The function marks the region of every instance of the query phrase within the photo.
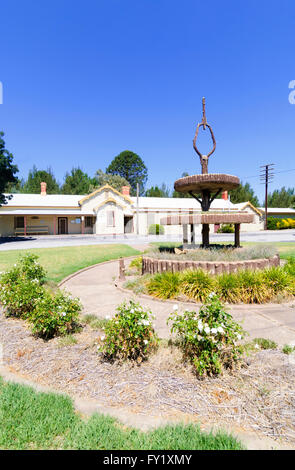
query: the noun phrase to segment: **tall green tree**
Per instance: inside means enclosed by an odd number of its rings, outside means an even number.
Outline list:
[[[153,186],[146,191],[145,196],[148,197],[162,197],[166,198],[170,197],[170,191],[166,184],[164,183],[162,183],[161,187],[157,186]]]
[[[14,184],[18,181],[15,175],[18,171],[17,166],[13,164],[13,155],[5,148],[4,133],[0,131],[0,206],[7,203],[11,196],[5,196],[4,193],[6,191],[9,184]]]
[[[122,152],[113,159],[110,165],[106,168],[106,173],[114,175],[119,175],[124,178],[128,181],[131,187],[131,195],[135,196],[136,192],[137,182],[139,185],[139,191],[140,195],[143,195],[145,190],[145,186],[147,179],[148,174],[147,169],[142,159],[135,153],[131,151],[127,150]]]
[[[22,189],[22,193],[29,193],[36,194],[40,193],[41,189],[41,182],[46,182],[47,186],[46,190],[48,194],[56,194],[60,193],[60,189],[59,185],[54,176],[51,168],[48,168],[47,171],[43,170],[38,170],[35,165],[32,170],[29,171],[28,178],[25,182]]]
[[[230,200],[233,204],[250,201],[254,206],[259,206],[259,201],[252,188],[249,183],[247,183],[243,184],[241,181],[241,183],[238,188],[230,191],[229,190]]]
[[[283,187],[279,190],[275,190],[271,193],[268,194],[268,206],[270,207],[274,207],[283,208],[281,207],[289,208],[294,206],[295,202],[295,190],[294,188],[290,188],[286,189],[287,188]],[[265,206],[265,202],[264,200],[264,204]]]
[[[108,184],[118,191],[121,192],[123,186],[129,186],[130,188],[130,183],[123,177],[117,174],[111,174],[105,173],[100,169],[98,170],[97,170],[94,178],[93,179],[92,184],[90,187],[90,192],[94,191],[94,190],[99,188]]]
[[[91,186],[94,182],[94,179],[89,177],[87,173],[85,173],[79,168],[72,168],[70,173],[67,172],[64,179],[64,183],[61,188],[61,193],[66,194],[81,195],[88,194]]]

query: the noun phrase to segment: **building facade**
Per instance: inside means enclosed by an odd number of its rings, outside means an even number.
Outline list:
[[[0,236],[56,235],[75,234],[118,235],[131,233],[147,235],[151,226],[155,224],[159,224],[162,217],[183,214],[198,214],[201,210],[200,204],[194,198],[168,198],[130,197],[129,187],[124,186],[120,192],[108,185],[102,187],[88,195],[47,195],[46,190],[46,183],[41,183],[41,194],[13,194],[7,204],[0,207]],[[248,231],[263,230],[263,213],[248,202],[235,205],[225,198],[213,200],[211,211],[246,211],[254,214],[254,222],[250,224],[241,224],[241,230]],[[165,235],[182,235],[182,226],[165,226]],[[210,231],[217,231],[218,226],[210,226]],[[201,231],[201,226],[196,229]]]

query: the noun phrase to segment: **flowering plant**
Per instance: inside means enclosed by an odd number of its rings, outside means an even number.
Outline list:
[[[79,299],[73,298],[69,295],[61,291],[57,291],[55,295],[47,290],[42,297],[41,297],[36,301],[34,309],[28,317],[29,322],[32,324],[32,332],[38,336],[47,339],[57,335],[64,335],[73,332],[78,326],[78,317],[81,310],[81,305]]]
[[[175,312],[170,316],[168,320],[172,321],[172,325],[171,332],[176,332],[179,342],[184,354],[184,358],[192,363],[198,376],[210,375],[216,375],[222,372],[223,368],[233,368],[234,364],[239,360],[242,353],[242,350],[237,342],[244,337],[245,333],[240,325],[235,322],[230,314],[225,311],[224,307],[215,293],[211,293],[200,309],[199,314],[194,311],[186,311],[181,315],[175,307]]]
[[[158,339],[153,327],[152,322],[153,317],[150,311],[144,311],[142,307],[137,303],[130,301],[128,305],[125,302],[118,306],[116,315],[109,320],[105,328],[105,335],[99,338],[99,344],[98,348],[102,353],[105,359],[112,360],[116,359],[120,360],[134,360],[139,363],[146,359],[151,353],[157,349],[158,343]]]

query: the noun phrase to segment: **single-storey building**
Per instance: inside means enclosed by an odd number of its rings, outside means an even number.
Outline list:
[[[120,235],[126,233],[137,233],[141,235],[147,235],[151,225],[160,223],[161,217],[183,214],[198,214],[201,210],[200,204],[194,198],[174,198],[130,197],[129,186],[124,186],[120,192],[108,185],[102,187],[87,195],[52,195],[46,193],[46,183],[41,183],[41,194],[13,194],[7,204],[0,207],[0,236],[29,235],[46,234],[50,235],[77,234]],[[232,204],[226,196],[222,198],[213,200],[210,211],[247,211],[254,215],[254,222],[250,224],[241,224],[241,230],[248,231],[263,230],[263,213],[249,202],[241,204]],[[182,226],[165,226],[165,235],[182,235]],[[216,231],[220,227],[212,225],[209,230]]]
[[[268,217],[283,218],[283,219],[290,218],[294,219],[295,217],[295,209],[291,208],[268,208]],[[264,216],[265,210],[264,208],[259,208],[259,210]]]

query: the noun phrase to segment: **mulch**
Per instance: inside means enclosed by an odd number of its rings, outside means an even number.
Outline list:
[[[203,425],[231,426],[247,431],[255,431],[262,436],[267,436],[291,443],[295,443],[295,355],[288,356],[277,350],[261,350],[248,357],[245,366],[233,372],[226,372],[220,377],[200,380],[194,375],[190,366],[183,364],[180,351],[175,347],[163,346],[149,360],[139,366],[129,363],[122,365],[103,362],[97,349],[97,339],[102,332],[93,330],[86,324],[81,332],[75,334],[76,344],[62,346],[60,337],[47,341],[34,337],[24,321],[6,317],[0,312],[0,340],[3,346],[3,363],[10,371],[35,382],[67,393],[73,397],[96,400],[100,404],[109,407],[120,408],[144,416],[160,416],[167,420],[187,419],[197,421]]]

